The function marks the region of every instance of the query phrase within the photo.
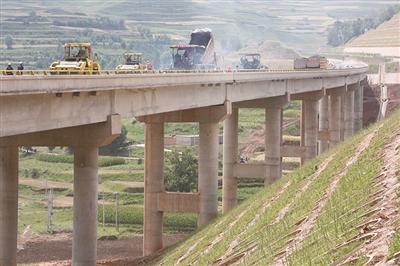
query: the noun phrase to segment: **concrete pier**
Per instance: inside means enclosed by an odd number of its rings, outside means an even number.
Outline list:
[[[340,142],[341,138],[340,130],[341,126],[341,95],[338,93],[334,93],[330,95],[329,100],[329,134],[330,138],[329,145],[330,148],[336,145]]]
[[[163,248],[162,234],[163,236],[163,212],[159,211],[158,206],[158,194],[164,191],[164,130],[164,123],[160,122],[161,123],[146,123],[145,128],[145,176],[144,199],[144,241],[143,252],[144,256],[149,255]]]
[[[218,213],[218,203],[217,199],[218,181],[218,133],[219,131],[218,122],[200,122],[199,131],[199,165],[198,190],[200,195],[199,198],[199,205],[198,226],[206,225],[209,221],[216,217]]]
[[[305,160],[309,160],[313,158],[317,155],[317,149],[318,127],[318,101],[314,99],[309,100],[303,100],[304,112],[304,133],[305,135],[304,140],[304,144],[306,148]]]
[[[18,150],[17,146],[0,146],[0,265],[8,266],[12,266],[16,265],[17,243],[18,206]]]
[[[283,104],[271,102],[271,104],[266,106],[265,113],[265,152],[266,174],[264,182],[265,186],[270,184],[282,176],[281,155],[282,133],[282,110]]]
[[[353,135],[354,131],[354,91],[351,89],[346,92],[346,93],[344,97],[343,111],[344,119],[344,129],[343,133],[344,139],[346,139]]]
[[[360,85],[355,89],[354,94],[354,117],[355,115],[354,121],[355,119],[354,126],[354,132],[356,132],[362,129],[363,125],[363,87],[364,86]]]
[[[96,265],[97,251],[97,218],[98,164],[98,148],[94,146],[76,146],[74,149],[74,187],[73,210],[73,245],[72,256],[73,266],[85,266]]]
[[[322,134],[320,135],[324,135],[325,139],[320,139],[318,142],[318,154],[320,154],[326,151],[329,147],[329,141],[328,143],[329,134],[327,134],[329,129],[329,96],[326,95],[320,99],[318,109],[319,107],[319,130]]]
[[[223,150],[223,212],[224,214],[234,207],[237,203],[237,178],[234,174],[234,166],[238,159],[238,116],[239,108],[233,108],[230,116],[225,119],[224,124],[223,143],[224,141]]]

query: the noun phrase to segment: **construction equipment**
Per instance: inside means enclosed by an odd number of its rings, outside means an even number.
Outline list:
[[[143,63],[143,55],[142,53],[132,52],[128,52],[124,54],[125,62],[125,63],[116,67],[116,73],[123,74],[129,73],[133,73],[139,71],[148,70],[147,65]]]
[[[319,55],[315,55],[308,58],[298,58],[294,60],[294,69],[301,69],[314,68],[327,69],[328,67],[328,60],[324,57]]]
[[[258,53],[244,53],[246,54],[241,54],[240,63],[242,69],[246,69],[251,70],[260,69],[264,67],[261,64],[261,55]]]
[[[50,66],[50,73],[53,74],[99,74],[100,70],[100,64],[93,59],[92,51],[90,43],[68,43],[64,45],[64,61],[59,61],[53,62]]]
[[[217,66],[216,57],[214,50],[214,40],[211,29],[204,28],[206,29],[195,29],[191,34],[191,38],[189,44],[184,44],[174,45],[170,47],[172,49],[173,69],[182,69],[186,70],[197,69],[212,69]]]

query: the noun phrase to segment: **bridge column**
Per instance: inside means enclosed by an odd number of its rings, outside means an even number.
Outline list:
[[[332,91],[331,93],[330,91],[329,104],[329,133],[330,139],[329,144],[329,148],[331,148],[339,143],[341,139],[341,92],[339,91]]]
[[[233,108],[230,116],[226,118],[224,122],[223,143],[223,199],[222,203],[223,207],[224,214],[234,207],[237,203],[237,178],[234,174],[234,166],[237,162],[238,156],[238,108]]]
[[[356,132],[362,129],[363,125],[363,87],[364,86],[360,85],[355,89],[354,94],[354,113],[355,117],[354,126],[354,131]]]
[[[0,146],[0,265],[11,266],[18,265],[16,264],[17,244],[17,233],[18,211],[18,150],[17,146]]]
[[[198,225],[200,226],[204,225],[217,216],[218,210],[217,211],[218,203],[217,199],[218,179],[218,135],[219,129],[218,122],[200,122],[199,129],[199,166],[198,189],[200,195],[199,198],[199,208]]]
[[[305,125],[304,126],[305,135],[304,140],[304,144],[306,148],[305,160],[309,160],[313,158],[317,155],[317,150],[318,128],[318,101],[315,99],[311,99],[309,100],[303,100],[304,110],[305,119],[304,120]]]
[[[328,149],[329,145],[328,141],[326,137],[329,134],[325,134],[328,132],[329,128],[329,101],[329,97],[330,96],[326,95],[320,99],[319,104],[319,132],[321,132],[325,137],[324,139],[320,139],[318,145],[318,154],[320,154],[324,152]]]
[[[265,111],[265,153],[266,173],[264,182],[265,186],[270,184],[282,176],[282,160],[281,156],[282,134],[282,116],[283,106],[287,103],[287,99],[286,95],[281,97],[276,97],[267,99],[267,105]]]
[[[73,241],[72,260],[74,266],[81,266],[96,265],[97,251],[97,221],[98,179],[98,146],[74,146],[74,187],[73,210]]]
[[[349,90],[345,93],[344,98],[343,108],[344,122],[344,139],[346,139],[352,136],[354,132],[354,92],[349,85]]]
[[[163,121],[158,123],[145,123],[145,173],[144,196],[144,236],[143,253],[145,256],[151,254],[163,248],[163,244],[162,238],[163,234],[163,212],[159,211],[158,204],[158,193],[163,192],[164,188],[164,125]]]

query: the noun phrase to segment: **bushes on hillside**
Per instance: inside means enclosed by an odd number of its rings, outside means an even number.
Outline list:
[[[67,26],[71,27],[88,28],[96,28],[110,30],[124,30],[126,29],[125,22],[123,19],[119,20],[113,20],[107,17],[99,17],[94,19],[92,18],[88,18],[78,19],[74,18],[73,20],[66,21],[58,20],[54,20],[53,23],[56,26]]]
[[[164,216],[164,226],[174,230],[180,231],[191,230],[196,228],[197,220],[197,216],[194,214],[187,214],[166,213]],[[132,206],[120,206],[118,214],[118,220],[120,224],[124,224],[131,225],[135,224],[142,225],[143,223],[143,208],[138,206]],[[104,210],[105,217],[105,223],[110,224],[115,224],[115,205],[104,205],[105,211]],[[98,206],[98,222],[102,222],[103,216],[102,210],[103,206]]]
[[[74,161],[74,159],[72,155],[61,155],[47,154],[41,153],[43,154],[38,154],[36,155],[36,159],[40,161],[55,163],[68,163],[72,164]],[[110,166],[117,165],[125,164],[125,160],[123,158],[106,156],[103,156],[99,157],[98,162],[99,167],[106,167]]]
[[[386,9],[382,11],[378,15],[371,19],[371,17],[349,21],[341,21],[337,20],[332,27],[328,29],[328,39],[327,43],[332,46],[338,46],[342,45],[346,43],[353,38],[361,35],[367,31],[375,28],[384,22],[391,19],[392,17],[400,11],[400,5],[391,6]]]

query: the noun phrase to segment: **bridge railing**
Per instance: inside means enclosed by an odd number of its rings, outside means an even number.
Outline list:
[[[186,70],[112,70],[90,71],[64,70],[0,70],[0,76],[34,76],[38,75],[42,76],[71,75],[109,75],[132,74],[140,75],[153,74],[158,74],[191,73],[230,73],[234,72],[241,73],[266,73],[289,72],[301,72],[324,71],[337,71],[353,69],[354,68],[340,69],[332,69],[310,68],[303,69],[266,69],[254,70],[232,69],[208,69]]]

